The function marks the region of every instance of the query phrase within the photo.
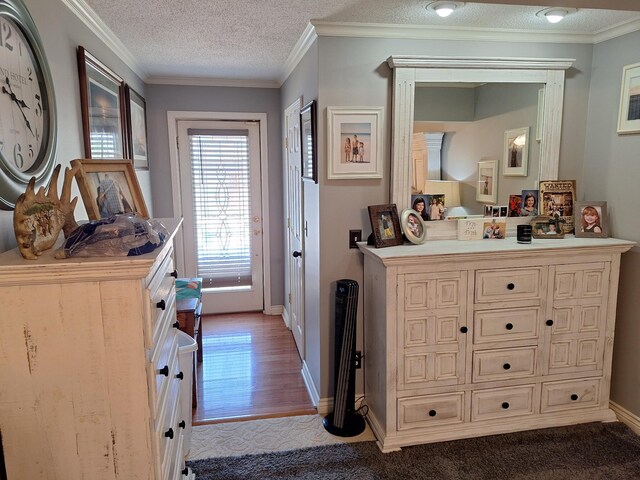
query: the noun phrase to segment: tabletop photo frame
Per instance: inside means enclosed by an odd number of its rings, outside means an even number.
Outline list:
[[[574,212],[575,216],[574,221],[575,236],[587,238],[604,238],[608,237],[608,226],[607,201],[594,201],[592,202],[584,201],[574,203]]]
[[[96,160],[78,159],[71,162],[71,166],[81,165],[76,174],[76,179],[89,220],[96,220],[118,214],[134,213],[143,218],[150,218],[144,199],[132,162],[128,160]]]
[[[419,213],[412,209],[405,209],[402,213],[400,223],[402,231],[407,239],[414,244],[423,244],[426,240],[426,227]]]
[[[84,148],[86,158],[103,159],[107,158],[122,159],[128,157],[128,151],[126,143],[124,92],[124,80],[81,46],[80,45],[77,50],[80,87]]]
[[[372,229],[373,243],[376,248],[386,247],[400,245],[403,243],[402,232],[400,225],[396,204],[384,204],[382,205],[376,205],[368,206],[368,211]]]
[[[327,107],[327,141],[328,179],[367,179],[383,177],[383,133],[384,107]]]

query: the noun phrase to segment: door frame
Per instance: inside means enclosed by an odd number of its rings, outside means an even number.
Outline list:
[[[259,122],[260,138],[260,175],[262,210],[261,214],[263,226],[262,244],[263,254],[263,313],[270,315],[281,313],[281,307],[274,307],[271,300],[270,243],[269,239],[270,225],[268,214],[269,209],[267,128],[267,113],[237,112],[213,112],[191,111],[167,111],[171,179],[172,197],[174,216],[183,216],[181,194],[178,143],[178,130],[177,125],[178,121],[244,121],[255,121]],[[176,235],[175,240],[177,269],[180,276],[185,276],[184,265],[184,228],[180,228],[180,232]]]

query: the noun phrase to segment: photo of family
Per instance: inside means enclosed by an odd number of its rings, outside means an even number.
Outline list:
[[[499,221],[494,219],[490,222],[484,222],[483,227],[483,239],[504,239],[506,236],[506,221]]]
[[[370,154],[371,124],[367,123],[342,123],[341,137],[344,148],[342,163],[370,163]]]
[[[444,220],[445,216],[445,194],[435,194],[433,195],[423,194],[421,195],[412,195],[411,200],[412,200],[411,207],[414,210],[418,213],[423,221],[427,221]]]

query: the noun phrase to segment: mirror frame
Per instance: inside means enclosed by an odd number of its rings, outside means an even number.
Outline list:
[[[413,133],[415,88],[417,83],[430,82],[445,83],[450,82],[499,83],[535,83],[544,84],[542,138],[540,144],[540,158],[539,179],[556,180],[558,175],[564,89],[565,71],[573,65],[575,59],[496,57],[451,57],[437,56],[393,56],[386,60],[393,72],[393,100],[391,169],[392,173],[390,189],[391,203],[396,203],[399,212],[410,206],[412,168],[411,161],[411,141]],[[445,222],[429,225],[428,239],[456,239],[457,222]],[[521,221],[512,220],[513,229]]]

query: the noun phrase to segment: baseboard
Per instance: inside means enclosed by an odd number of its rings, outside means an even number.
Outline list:
[[[262,312],[266,315],[282,315],[284,311],[284,306],[282,305],[270,305],[272,306],[267,306]]]
[[[316,407],[319,414],[325,415],[333,412],[334,408],[334,399],[335,398],[331,397],[320,399]],[[355,395],[355,409],[358,410],[362,405],[365,401],[364,395],[360,393]]]
[[[612,401],[610,401],[609,405],[616,415],[619,420],[624,423],[630,428],[637,434],[640,435],[640,417],[634,414],[618,404]]]
[[[280,307],[282,308],[282,312],[281,313],[285,326],[290,330],[291,330],[290,318],[288,314],[288,309],[287,311],[284,307]]]
[[[319,394],[316,388],[306,362],[307,361],[303,361],[302,371],[301,371],[305,385],[310,396],[313,404],[319,410],[319,400],[320,402]]]

